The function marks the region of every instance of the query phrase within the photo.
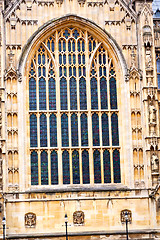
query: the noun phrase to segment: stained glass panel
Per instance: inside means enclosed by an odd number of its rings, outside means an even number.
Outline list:
[[[93,141],[93,146],[99,146],[99,117],[95,112],[92,116],[92,127]]]
[[[31,185],[38,185],[38,155],[34,150],[31,154]]]
[[[110,152],[108,150],[104,150],[103,155],[103,161],[104,175],[104,183],[111,183],[111,176],[110,161]]]
[[[90,182],[89,166],[89,154],[87,150],[84,150],[82,153],[82,172],[83,180],[83,184],[89,184]]]
[[[88,123],[87,116],[84,112],[81,116],[81,145],[84,146],[88,146]]]
[[[30,147],[37,147],[37,118],[35,114],[32,114],[30,117]]]
[[[104,77],[102,77],[100,81],[100,86],[101,100],[101,109],[108,109],[107,93],[107,85],[106,78]]]
[[[57,153],[56,151],[52,151],[51,154],[51,184],[54,185],[58,184],[58,160]]]
[[[48,185],[48,156],[47,152],[43,151],[41,153],[41,185]]]
[[[63,173],[63,184],[70,184],[70,168],[69,159],[69,155],[68,151],[65,150],[62,154],[62,159]]]
[[[115,149],[113,152],[113,162],[114,176],[114,183],[120,183],[121,181],[120,166],[120,155],[119,150]]]
[[[50,116],[50,147],[56,147],[57,145],[57,119],[56,115],[52,114]]]
[[[100,156],[100,152],[97,150],[95,150],[93,154],[94,166],[94,183],[101,183],[101,169]]]
[[[39,109],[42,110],[46,110],[46,82],[44,78],[42,76],[39,81]]]
[[[73,113],[75,114],[72,114],[71,119],[71,132],[72,146],[78,146],[78,119],[77,114]]]
[[[56,110],[56,91],[55,80],[51,77],[49,80],[49,109],[52,110]]]
[[[117,109],[117,92],[116,85],[116,81],[114,77],[111,77],[110,80],[110,103],[111,109]]]
[[[91,108],[94,109],[98,109],[98,98],[97,85],[97,81],[95,77],[92,77],[91,82]]]
[[[32,76],[29,81],[29,104],[30,110],[35,110],[37,109],[36,102],[36,81]]]
[[[108,116],[105,112],[102,116],[102,140],[103,146],[109,146],[109,127],[108,120]]]
[[[68,132],[68,116],[65,114],[64,113],[61,117],[61,127],[62,141],[62,145],[63,147],[67,147],[69,145]]]
[[[81,78],[79,82],[79,88],[80,102],[80,109],[82,110],[86,110],[87,109],[87,105],[86,92],[86,81],[83,76],[82,78],[81,76]]]
[[[40,146],[43,147],[47,147],[47,119],[45,115],[46,114],[42,114],[40,117]]]
[[[112,131],[112,145],[115,146],[119,146],[119,140],[118,125],[118,118],[117,114],[113,113],[111,117],[111,121]]]
[[[60,92],[61,106],[61,110],[67,110],[68,106],[67,105],[67,82],[65,78],[63,76],[62,79],[60,81]]]
[[[77,152],[76,150],[72,152],[72,164],[73,178],[73,184],[80,184],[80,180],[79,165],[79,155],[78,150]]]
[[[70,80],[70,106],[71,110],[76,110],[77,108],[77,83],[75,78],[73,76]]]

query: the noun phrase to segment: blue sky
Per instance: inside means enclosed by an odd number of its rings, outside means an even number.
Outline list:
[[[160,0],[153,0],[152,6],[153,8],[154,13],[159,7],[159,11],[160,9]]]

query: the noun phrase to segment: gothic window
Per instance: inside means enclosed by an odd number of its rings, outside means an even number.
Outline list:
[[[160,89],[160,53],[157,53],[156,55],[157,69],[157,77],[158,85],[158,89]]]
[[[28,71],[28,80],[29,94],[28,92],[29,119],[31,174],[31,185],[41,185],[80,184],[88,184],[92,183],[96,184],[121,183],[119,132],[118,122],[119,114],[117,96],[117,76],[114,62],[110,52],[101,41],[86,30],[74,27],[67,27],[57,30],[55,30],[39,44],[30,62],[30,67]]]

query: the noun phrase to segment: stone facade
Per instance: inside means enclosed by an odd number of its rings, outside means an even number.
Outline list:
[[[15,0],[6,1],[0,0],[0,200],[0,221],[6,216],[6,239],[65,239],[65,228],[64,217],[66,212],[68,216],[68,231],[69,239],[124,239],[126,231],[124,221],[125,210],[129,213],[130,220],[129,227],[129,237],[135,239],[160,239],[160,160],[160,124],[159,120],[160,92],[157,77],[156,55],[160,53],[160,18],[152,13],[152,1],[105,0],[49,0]],[[92,69],[94,64],[100,66],[100,60],[97,60],[102,51],[106,51],[108,62],[101,64],[102,68],[110,68],[112,62],[116,76],[118,108],[113,113],[112,109],[104,111],[100,110],[90,111],[92,107],[92,100],[88,90],[87,95],[88,108],[85,114],[89,115],[88,135],[89,143],[86,151],[91,157],[92,152],[100,151],[100,166],[101,182],[96,182],[94,176],[95,172],[94,157],[89,158],[90,174],[90,184],[84,184],[82,159],[80,156],[80,179],[78,184],[74,184],[74,179],[70,178],[70,184],[64,184],[62,166],[63,152],[68,151],[71,160],[72,153],[76,151],[81,155],[84,150],[83,146],[65,149],[61,144],[61,111],[45,111],[29,109],[30,102],[30,86],[29,79],[38,77],[38,66],[42,67],[44,49],[46,60],[45,65],[51,73],[50,61],[54,66],[54,77],[58,82],[60,67],[65,68],[65,63],[60,65],[58,49],[60,39],[64,37],[63,29],[69,29],[67,34],[81,33],[81,42],[85,41],[85,51],[86,63],[80,68]],[[54,113],[57,118],[57,138],[58,146],[54,148],[32,147],[30,118],[32,114],[39,117],[37,121],[41,121],[41,116],[46,114],[49,126],[49,118]],[[103,123],[99,120],[100,143],[97,149],[91,139],[95,131],[90,128],[93,114],[101,118],[105,111],[110,120],[115,113],[118,118],[119,144],[105,147],[102,145]],[[49,156],[48,169],[49,175],[48,184],[43,184],[43,171],[40,167],[41,161],[41,155],[44,151],[50,154],[53,149],[58,155],[58,184],[52,185],[52,169],[49,165],[51,161]],[[104,149],[109,149],[111,157],[111,178],[110,183],[105,181]],[[115,147],[120,154],[120,170],[121,180],[116,180],[116,176],[113,161]],[[78,119],[78,133],[81,140],[80,133],[82,126],[80,122],[82,110],[64,112],[70,119],[76,111]],[[31,154],[37,152],[37,173],[34,175],[31,169]],[[50,45],[46,43],[53,32],[55,50],[51,52]],[[37,138],[38,146],[41,146],[41,127],[38,122]],[[89,70],[86,74],[86,88],[90,88],[89,77]],[[82,58],[84,53],[76,48],[76,62],[80,54]],[[97,46],[90,51],[87,42],[93,39],[91,44]],[[109,138],[113,140],[113,135],[111,123],[108,128],[110,132]],[[68,50],[62,51],[62,55],[69,54],[69,44],[66,39]],[[72,62],[72,69],[78,69],[79,64]],[[40,65],[38,55],[41,50],[42,61]],[[38,174],[38,179],[35,185],[33,184],[34,178]],[[71,55],[74,56],[73,37]],[[97,89],[98,97],[100,99],[101,90]],[[69,171],[74,173],[74,168],[70,167]],[[40,98],[40,89],[36,99]],[[110,80],[109,72],[106,78]],[[59,93],[57,89],[56,93],[57,99]],[[72,139],[70,134],[69,146]],[[48,129],[47,136],[51,135]],[[79,107],[81,101],[77,100]],[[69,161],[72,167],[72,160]],[[77,29],[74,33],[72,29]],[[47,86],[49,92],[49,82]],[[66,65],[68,67],[69,59]],[[69,98],[71,102],[71,94]]]

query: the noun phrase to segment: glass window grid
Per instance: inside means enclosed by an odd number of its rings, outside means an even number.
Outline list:
[[[110,97],[109,78],[109,74],[114,75],[116,80],[113,64],[111,73],[107,73],[103,63],[101,67],[98,61],[102,61],[101,57],[98,56],[99,52],[105,51],[106,60],[110,65],[111,61],[109,57],[108,52],[101,47],[101,50],[95,54],[96,64],[96,70],[99,66],[99,72],[97,71],[98,76],[97,77],[98,106],[98,109],[89,110],[89,106],[91,106],[89,99],[90,99],[90,84],[86,81],[86,89],[87,110],[83,110],[80,105],[79,86],[79,80],[81,76],[86,80],[86,74],[87,70],[85,71],[82,69],[85,67],[85,63],[82,59],[84,57],[81,57],[81,62],[80,67],[78,67],[78,60],[75,66],[78,73],[75,73],[73,69],[76,62],[72,61],[72,72],[70,72],[65,59],[63,64],[59,64],[59,76],[61,71],[60,67],[62,66],[62,77],[66,76],[67,84],[67,92],[68,110],[60,110],[60,103],[56,103],[56,110],[50,110],[48,101],[46,101],[46,110],[39,110],[39,94],[37,90],[38,88],[38,83],[36,84],[37,88],[36,90],[37,96],[36,102],[37,106],[37,110],[30,110],[30,114],[33,112],[37,117],[37,137],[39,137],[39,133],[40,129],[39,124],[40,120],[39,120],[41,112],[45,112],[47,119],[47,139],[50,139],[49,128],[49,117],[51,113],[55,113],[57,117],[57,122],[61,119],[61,115],[64,113],[68,115],[68,120],[69,146],[64,148],[61,144],[60,140],[57,147],[50,147],[50,143],[48,142],[48,147],[44,148],[40,147],[39,139],[37,148],[30,148],[31,150],[36,149],[37,153],[44,149],[48,151],[48,159],[49,163],[48,166],[50,166],[50,155],[53,148],[59,152],[58,156],[61,156],[61,159],[57,160],[62,162],[62,153],[64,149],[68,150],[70,162],[72,162],[72,156],[70,152],[76,149],[79,151],[79,160],[82,165],[82,153],[83,149],[89,150],[89,155],[90,163],[94,164],[93,159],[93,154],[96,147],[101,153],[101,163],[103,166],[103,152],[106,148],[110,152],[111,178],[111,182],[114,183],[113,168],[113,150],[121,148],[118,146],[112,146],[111,119],[112,113],[118,113],[118,109],[110,110]],[[88,32],[83,32],[79,30],[79,38],[77,37],[75,46],[76,54],[76,60],[79,53],[84,54],[88,58],[92,55],[95,48],[99,41],[93,39],[93,37],[89,36]],[[92,116],[95,112],[99,117],[99,122],[100,142],[99,146],[94,146],[89,142],[92,138],[92,127],[89,123],[92,123]],[[72,76],[76,77],[77,83],[77,110],[70,110],[70,90],[69,81]],[[79,144],[78,148],[72,146],[71,133],[71,116],[73,112],[77,114],[78,120],[78,132]],[[88,143],[91,147],[81,145],[81,121],[80,116],[84,113],[88,116]],[[100,80],[103,76],[104,72],[106,74],[107,84],[107,101],[108,109],[101,109],[100,86]],[[108,115],[109,129],[109,146],[102,146],[102,116],[104,112]],[[42,52],[42,47],[41,52],[43,56],[41,56],[41,63],[39,59],[41,67],[41,71],[39,74],[39,66],[37,63],[37,76],[45,75],[46,71],[42,65],[46,65],[45,59],[48,59],[50,62],[47,51]],[[69,52],[67,51],[68,45],[63,40],[61,44],[62,54],[67,53],[66,54],[69,59]],[[46,78],[46,99],[48,99],[49,94],[48,90],[49,88],[48,84],[49,74]],[[78,41],[84,42],[84,38],[88,34],[88,41],[84,44],[78,45]],[[80,184],[83,184],[82,171],[82,167],[80,167]],[[60,82],[56,81],[56,90],[60,89]],[[84,51],[85,47],[91,45],[89,52]],[[54,45],[57,43],[56,39],[51,35],[52,43],[54,40]],[[34,58],[34,63],[38,62],[38,53]],[[74,177],[70,176],[70,184],[73,184],[73,178]],[[104,176],[103,168],[101,165],[102,176]],[[55,54],[52,50],[50,54],[52,54],[55,58]],[[49,185],[51,182],[51,176],[47,176],[49,177]],[[48,39],[42,44],[47,45]],[[102,177],[101,184],[105,183]],[[60,179],[59,180],[59,184],[64,182]],[[94,182],[94,179],[90,179],[90,182]],[[52,69],[54,69],[54,65],[52,62]],[[73,38],[73,28],[71,34]],[[62,36],[62,31],[58,34]],[[72,173],[71,166],[70,167],[70,173]],[[40,183],[40,175],[39,177],[39,185]],[[32,70],[32,65],[30,70]],[[81,68],[81,71],[78,69]],[[38,77],[36,78],[38,81]],[[57,96],[56,97],[58,102]]]

